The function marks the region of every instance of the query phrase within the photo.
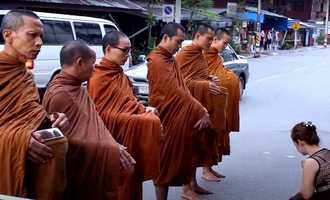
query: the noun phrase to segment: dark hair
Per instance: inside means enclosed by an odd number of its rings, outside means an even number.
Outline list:
[[[300,122],[293,127],[291,131],[291,137],[294,142],[298,143],[298,139],[299,140],[303,141],[310,145],[318,145],[320,141],[320,139],[318,135],[317,136],[316,126],[311,123],[313,122]]]
[[[198,25],[196,29],[193,33],[193,39],[194,39],[197,33],[204,34],[208,33],[209,29],[213,31],[214,31],[214,29],[211,25],[203,23],[202,23]]]
[[[61,66],[66,65],[71,65],[79,58],[81,58],[85,60],[91,58],[91,57],[95,57],[95,53],[91,50],[85,42],[80,40],[76,40],[74,41],[70,41],[65,43],[60,52],[60,62]]]
[[[230,37],[230,35],[229,31],[223,28],[220,28],[216,30],[215,33],[215,37],[220,40],[221,39],[222,39],[224,35],[229,35]]]
[[[106,51],[106,47],[109,45],[114,47],[118,45],[119,41],[119,39],[123,37],[128,37],[125,34],[119,31],[115,30],[111,31],[107,33],[106,34],[103,38],[102,43],[103,53],[107,52]]]
[[[185,32],[185,28],[180,24],[174,22],[170,22],[166,24],[162,29],[160,35],[160,39],[161,39],[165,36],[163,35],[168,35],[170,38],[176,36],[179,29],[180,30],[183,32]]]
[[[1,31],[5,30],[3,29],[18,30],[16,29],[25,24],[24,23],[23,17],[25,16],[32,17],[32,18],[40,20],[39,16],[34,13],[34,12],[27,10],[11,10],[4,16],[1,25]]]

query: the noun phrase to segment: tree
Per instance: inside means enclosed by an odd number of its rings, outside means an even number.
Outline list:
[[[189,9],[191,11],[189,20],[188,25],[188,33],[190,33],[191,35],[192,29],[192,25],[194,13],[195,14],[197,13],[206,14],[206,16],[210,18],[214,17],[214,15],[213,15],[206,10],[213,7],[213,0],[182,0],[182,7]]]
[[[152,33],[152,28],[156,23],[156,18],[153,13],[151,7],[151,5],[155,5],[160,3],[162,1],[160,0],[148,0],[147,2],[147,6],[148,14],[149,14],[146,20],[146,21],[149,26],[147,46],[147,52],[151,51],[151,49],[153,49],[155,45],[153,41],[151,33]]]

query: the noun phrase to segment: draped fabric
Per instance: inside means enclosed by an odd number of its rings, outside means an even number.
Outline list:
[[[193,139],[202,133],[193,128],[196,123],[205,114],[206,110],[197,100],[192,97],[179,69],[171,53],[159,46],[149,54],[148,59],[149,100],[150,104],[158,109],[163,127],[164,135],[161,145],[161,154],[160,152],[161,167],[160,174],[155,183],[159,186],[180,186],[190,182],[193,171]]]
[[[221,85],[227,89],[228,93],[228,102],[226,111],[227,115],[227,130],[224,136],[224,139],[222,144],[223,148],[223,154],[228,155],[230,154],[230,141],[229,132],[238,132],[240,129],[240,117],[239,112],[240,94],[239,81],[237,77],[234,72],[224,67],[222,60],[217,49],[211,47],[210,49],[204,52],[205,57],[208,63],[208,72],[210,75],[214,75],[218,77],[221,81]]]
[[[88,88],[89,94],[95,103],[98,112],[108,128],[111,132],[116,140],[128,148],[128,151],[136,161],[134,176],[129,178],[125,182],[123,187],[120,191],[120,199],[142,199],[142,182],[148,180],[156,178],[159,173],[159,157],[161,133],[161,124],[158,116],[152,113],[146,113],[146,109],[144,105],[138,102],[133,93],[132,85],[128,78],[123,72],[121,66],[116,64],[105,58],[103,58],[99,65],[97,65],[94,73],[88,84]]]
[[[233,71],[224,67],[222,60],[219,55],[219,53],[216,48],[211,48],[204,54],[209,66],[208,71],[210,75],[214,75],[218,77],[221,81],[221,86],[227,88],[228,94],[227,117],[227,123],[228,127],[227,127],[229,131],[238,132],[240,125],[239,109],[240,95],[239,80]]]
[[[181,49],[176,56],[176,60],[183,75],[186,83],[191,93],[202,105],[206,107],[210,115],[211,123],[212,121],[211,129],[205,131],[205,133],[201,135],[196,142],[196,148],[195,157],[197,166],[205,166],[216,165],[221,159],[221,142],[225,131],[227,127],[226,120],[227,92],[225,88],[221,87],[221,91],[219,95],[214,95],[209,92],[209,87],[210,81],[207,62],[204,57],[201,48],[192,44]]]
[[[16,58],[12,57],[4,52],[0,52],[0,170],[0,193],[8,195],[25,197],[27,194],[24,182],[25,176],[26,158],[29,142],[32,134],[43,122],[47,115],[46,111],[44,109],[39,103],[39,97],[37,89],[33,81],[32,76],[26,69],[24,63],[19,62]]]
[[[70,122],[69,126],[65,128],[64,132],[68,139],[69,143],[69,149],[67,157],[67,169],[68,185],[66,191],[66,199],[117,199],[118,195],[118,189],[120,173],[119,148],[117,143],[112,136],[104,124],[97,112],[93,103],[88,95],[86,87],[81,86],[81,81],[73,76],[63,72],[56,76],[50,84],[45,94],[43,103],[48,112],[61,112],[66,114]]]

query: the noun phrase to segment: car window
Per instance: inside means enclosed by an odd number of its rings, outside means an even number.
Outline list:
[[[74,22],[74,26],[76,34],[78,40],[82,40],[92,45],[98,45],[102,44],[102,35],[101,30],[99,24],[89,23],[78,22]]]
[[[0,44],[4,44],[4,40],[2,34],[0,34]],[[2,22],[2,20],[4,16],[2,15],[0,15],[0,25]]]
[[[114,26],[105,24],[104,26],[105,32],[106,33],[110,32],[114,30],[117,30]]]
[[[43,43],[47,45],[48,44],[52,45],[59,44],[63,44],[66,42],[74,39],[73,33],[70,22],[61,21],[47,20],[42,20],[44,29]]]
[[[223,57],[224,61],[224,62],[228,62],[232,61],[237,60],[237,57],[235,53],[231,50],[226,48],[221,55]]]
[[[225,49],[221,55],[223,58],[225,63],[226,62],[233,61],[233,59],[232,52],[230,50],[226,49]]]

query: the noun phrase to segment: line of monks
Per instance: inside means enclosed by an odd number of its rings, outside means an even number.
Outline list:
[[[182,186],[182,199],[199,200],[198,194],[208,194],[212,193],[197,184],[196,167],[203,167],[202,179],[219,182],[224,176],[213,169],[221,160],[223,155],[230,155],[230,132],[239,132],[239,102],[240,98],[239,81],[234,73],[223,66],[223,61],[219,54],[226,48],[231,38],[226,30],[215,30],[207,24],[199,25],[194,34],[192,44],[179,50],[185,38],[185,29],[178,23],[169,23],[164,26],[160,35],[161,41],[148,57],[149,104],[153,107],[146,107],[137,100],[133,93],[132,85],[120,66],[125,63],[131,50],[131,43],[126,35],[118,31],[111,31],[105,35],[102,42],[104,55],[100,63],[95,65],[96,55],[83,41],[72,41],[65,43],[60,53],[61,72],[50,82],[41,104],[31,72],[27,68],[27,63],[36,58],[42,46],[43,24],[35,13],[25,10],[12,10],[4,16],[1,29],[5,44],[0,56],[0,194],[48,200],[63,199],[108,199],[137,200],[142,199],[142,183],[147,180],[153,180],[155,188],[157,200],[167,200],[168,186]],[[46,141],[35,131],[57,126],[64,134],[66,138]],[[87,88],[83,85],[87,80]]]

